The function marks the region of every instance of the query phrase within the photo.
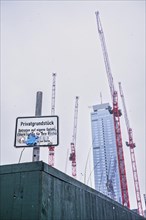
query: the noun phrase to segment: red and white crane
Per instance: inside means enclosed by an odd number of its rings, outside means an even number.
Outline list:
[[[52,92],[51,107],[51,115],[55,115],[55,99],[56,85],[56,73],[52,73],[53,80],[52,85]],[[49,146],[51,147],[48,147],[49,152],[48,163],[50,166],[54,167],[54,161],[55,147],[53,146]]]
[[[127,207],[130,208],[129,196],[128,191],[126,174],[124,156],[122,142],[122,137],[121,132],[120,121],[121,111],[119,110],[118,103],[118,94],[116,90],[115,89],[112,75],[109,60],[106,45],[103,31],[101,23],[99,16],[99,11],[95,12],[96,16],[97,24],[98,31],[101,43],[103,54],[108,81],[113,104],[113,108],[111,112],[113,114],[115,133],[116,141],[118,160],[118,165],[119,169],[120,181],[122,197],[122,204]]]
[[[139,214],[143,216],[143,211],[141,197],[139,184],[137,168],[136,164],[136,160],[135,156],[134,149],[136,146],[134,142],[133,141],[133,132],[131,127],[130,126],[130,125],[127,112],[125,101],[124,94],[122,89],[121,82],[119,82],[119,88],[120,94],[122,101],[124,113],[125,121],[127,129],[129,141],[125,143],[129,147],[130,151],[130,154],[132,167],[134,183],[136,196],[137,205]]]
[[[75,179],[77,175],[76,170],[76,142],[77,128],[78,112],[78,101],[79,97],[77,96],[76,96],[75,104],[74,115],[74,121],[73,132],[71,146],[71,151],[69,159],[72,163],[72,175]]]

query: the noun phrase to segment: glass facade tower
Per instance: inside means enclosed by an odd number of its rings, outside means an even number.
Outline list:
[[[91,114],[92,139],[93,152],[94,174],[95,185],[95,189],[108,196],[116,201],[120,203],[122,203],[120,181],[119,171],[118,166],[118,162],[116,144],[113,115],[110,113],[111,109],[110,105],[107,103],[103,104],[101,104],[93,106],[93,111]]]

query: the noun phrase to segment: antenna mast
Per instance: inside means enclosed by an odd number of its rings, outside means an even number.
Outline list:
[[[100,95],[101,105],[102,103],[102,93],[100,91]]]

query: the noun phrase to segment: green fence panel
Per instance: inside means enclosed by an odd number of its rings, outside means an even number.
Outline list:
[[[61,172],[56,169],[49,166],[40,160],[39,162],[34,162],[8,165],[0,166],[0,220],[143,220],[146,219],[118,203],[104,195],[91,188],[69,176]]]

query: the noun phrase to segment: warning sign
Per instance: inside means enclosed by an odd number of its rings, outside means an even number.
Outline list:
[[[44,146],[48,147],[49,146],[57,146],[59,143],[59,135],[58,126],[59,128],[58,121],[58,116],[43,116],[37,117],[39,116],[35,117],[18,117],[16,120],[15,138],[14,145],[16,147],[33,147],[40,146],[38,147]]]

